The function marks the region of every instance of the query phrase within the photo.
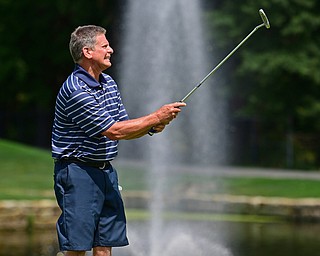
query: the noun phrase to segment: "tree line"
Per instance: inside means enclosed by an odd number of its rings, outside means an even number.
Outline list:
[[[311,169],[318,169],[320,158],[319,134],[320,124],[319,116],[320,112],[320,74],[318,70],[320,66],[320,19],[319,12],[320,2],[313,0],[264,0],[258,1],[246,0],[236,4],[230,0],[217,2],[212,11],[207,12],[208,24],[215,33],[216,46],[217,52],[222,52],[244,37],[244,31],[250,31],[256,25],[259,18],[258,11],[260,7],[264,9],[271,23],[270,30],[257,34],[233,57],[228,78],[231,85],[228,94],[229,112],[231,119],[237,124],[238,138],[243,138],[236,144],[238,156],[234,158],[236,163],[244,164],[279,167]]]
[[[230,0],[219,1],[201,0],[203,7],[203,17],[207,26],[208,35],[214,43],[211,47],[218,59],[223,57],[259,23],[260,19],[258,12],[260,8],[264,9],[271,23],[270,30],[255,34],[252,39],[225,64],[226,82],[228,86],[224,88],[228,103],[228,114],[230,125],[234,128],[229,132],[233,142],[233,156],[230,164],[245,165],[253,165],[286,168],[318,169],[320,161],[319,131],[320,95],[320,30],[320,2],[313,0],[263,0],[259,1],[247,0],[237,2]],[[0,137],[47,148],[50,147],[51,128],[56,94],[62,83],[73,68],[73,64],[68,49],[68,42],[70,34],[77,26],[87,24],[98,24],[108,29],[108,37],[116,51],[119,40],[119,29],[121,29],[121,15],[126,6],[127,0],[66,1],[62,0],[52,1],[31,0],[13,1],[0,0],[0,31],[1,35],[0,46],[0,81],[2,89],[0,96]],[[116,69],[112,67],[108,73],[117,73]]]

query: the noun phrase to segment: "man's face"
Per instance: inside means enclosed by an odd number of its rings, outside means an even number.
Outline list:
[[[91,53],[92,57],[92,60],[95,61],[95,62],[97,66],[102,71],[108,68],[112,65],[110,59],[111,55],[113,54],[113,50],[110,46],[109,43],[104,34],[103,34],[96,36],[96,44],[94,48]]]

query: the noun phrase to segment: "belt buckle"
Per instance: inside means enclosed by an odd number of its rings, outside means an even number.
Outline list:
[[[106,162],[104,162],[102,166],[98,167],[101,171],[102,170],[106,167]]]

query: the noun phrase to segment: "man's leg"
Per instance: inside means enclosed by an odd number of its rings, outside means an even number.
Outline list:
[[[111,253],[112,247],[94,247],[93,250],[93,256],[109,256],[113,255]]]
[[[65,256],[84,256],[85,255],[85,251],[67,251],[66,253],[65,251]]]

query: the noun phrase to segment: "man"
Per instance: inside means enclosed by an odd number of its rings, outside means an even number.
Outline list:
[[[57,222],[57,230],[60,249],[68,256],[79,256],[92,249],[94,256],[111,256],[112,247],[127,246],[128,242],[126,235],[126,220],[122,201],[118,186],[117,172],[110,163],[117,155],[118,140],[139,138],[151,132],[159,133],[175,118],[185,104],[179,102],[165,105],[151,114],[138,118],[130,120],[122,103],[120,94],[114,79],[102,72],[111,66],[110,56],[114,53],[105,36],[105,29],[98,26],[89,25],[79,27],[72,33],[69,46],[72,57],[75,63],[75,69],[62,86],[57,96],[52,136],[52,155],[55,160],[54,181],[55,196],[62,212]]]

